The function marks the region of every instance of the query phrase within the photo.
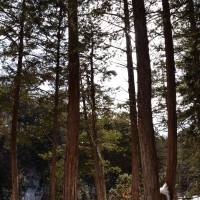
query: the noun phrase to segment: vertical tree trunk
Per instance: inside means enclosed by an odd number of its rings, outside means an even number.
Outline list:
[[[197,26],[195,15],[194,1],[192,0],[187,0],[187,4],[189,15],[190,30],[192,46],[191,50],[192,62],[190,66],[194,69],[189,69],[197,72],[195,74],[193,77],[194,81],[194,84],[198,82],[200,79],[198,74],[200,66],[200,51],[198,47],[200,39],[200,32]],[[193,99],[194,99],[194,106],[196,117],[196,122],[197,126],[200,126],[200,97],[199,88],[194,86],[195,90],[194,93],[195,95]]]
[[[90,131],[89,121],[87,112],[86,101],[86,96],[85,94],[82,94],[83,110],[84,118],[86,126],[86,131],[89,137],[91,146],[92,148],[94,160],[95,166],[95,180],[97,195],[97,199],[102,199],[106,200],[106,191],[105,180],[104,171],[103,160],[101,156],[101,153],[98,146],[96,144],[94,139],[93,132]],[[84,91],[82,92],[84,93]]]
[[[163,10],[163,23],[164,29],[165,47],[167,75],[167,101],[168,123],[168,151],[167,162],[166,181],[170,194],[170,199],[174,199],[175,186],[176,180],[176,176],[177,154],[177,133],[176,112],[176,93],[175,72],[174,51],[172,33],[172,29],[170,17],[170,11],[169,4],[168,0],[162,0]]]
[[[94,67],[93,63],[94,51],[94,45],[93,36],[92,39],[91,45],[90,64],[91,68],[90,73],[90,86],[91,92],[90,90],[91,106],[92,111],[91,122],[91,128],[93,143],[92,141],[94,157],[95,169],[95,180],[96,184],[97,200],[106,200],[106,189],[104,171],[104,167],[103,160],[101,155],[99,141],[99,137],[97,132],[96,123],[97,118],[96,113],[95,91],[94,74]]]
[[[58,142],[59,134],[58,113],[59,97],[59,93],[60,67],[60,51],[61,33],[62,15],[62,5],[60,5],[59,8],[59,19],[57,35],[57,43],[56,62],[56,70],[55,87],[54,102],[53,121],[53,138],[52,136],[53,142],[53,150],[52,148],[53,154],[51,164],[51,177],[50,194],[50,198],[51,200],[55,200],[56,198],[56,171],[57,155],[56,151],[57,151]]]
[[[127,58],[127,65],[128,75],[129,95],[130,116],[131,125],[132,145],[132,199],[135,200],[139,200],[139,196],[140,180],[139,175],[140,177],[140,167],[139,162],[140,164],[139,145],[138,131],[137,122],[137,116],[135,90],[134,72],[133,69],[132,49],[130,33],[130,19],[129,14],[128,1],[124,0],[124,13],[125,19],[124,17],[125,27],[126,44]]]
[[[191,31],[191,35],[193,35],[193,39],[192,52],[193,57],[195,66],[197,67],[199,63],[199,58],[200,60],[199,56],[198,43],[198,38],[200,37],[199,34],[196,22],[195,15],[194,3],[193,0],[187,0],[189,15],[189,19]]]
[[[152,121],[151,98],[151,73],[149,52],[146,22],[144,2],[143,0],[133,0],[134,25],[135,27],[136,52],[137,57],[138,77],[138,129],[140,146],[142,167],[144,178],[144,194],[146,200],[156,200],[160,199],[159,188],[159,183],[157,162],[157,158],[155,144],[155,139],[153,125]]]
[[[68,112],[68,116],[66,142],[66,152],[65,163],[64,186],[64,200],[77,200],[77,180],[78,158],[78,145],[79,141],[80,119],[80,111],[79,107],[80,95],[79,70],[80,66],[79,64],[78,41],[78,18],[77,16],[78,8],[77,0],[69,0],[68,3],[68,17],[69,45],[68,49],[69,57],[69,87],[68,94],[69,92]]]
[[[17,132],[19,113],[20,93],[21,82],[22,68],[23,63],[24,39],[24,31],[25,11],[25,0],[23,0],[20,21],[20,29],[19,36],[18,55],[18,59],[17,70],[14,82],[14,88],[13,97],[14,101],[13,103],[12,118],[11,137],[11,164],[12,184],[12,188],[11,199],[14,200],[19,200],[19,190],[18,175],[17,156]]]

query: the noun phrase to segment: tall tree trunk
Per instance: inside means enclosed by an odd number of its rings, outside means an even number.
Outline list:
[[[176,176],[177,154],[177,133],[176,112],[176,93],[175,72],[174,50],[173,44],[172,31],[172,29],[170,17],[170,11],[169,4],[168,0],[162,0],[163,10],[163,24],[164,28],[165,48],[166,59],[167,83],[167,101],[168,123],[168,149],[167,162],[166,181],[170,194],[170,199],[174,199],[175,186],[176,180]]]
[[[193,38],[192,53],[194,61],[195,66],[197,67],[197,66],[200,67],[200,66],[198,66],[199,64],[199,58],[200,60],[199,53],[200,55],[198,48],[198,40],[200,36],[199,35],[199,31],[197,27],[195,16],[194,1],[192,0],[187,0],[189,16],[189,20],[190,24],[192,38]]]
[[[80,96],[80,88],[79,73],[80,69],[78,47],[78,15],[77,17],[78,7],[77,0],[69,0],[68,3],[68,17],[69,45],[68,49],[69,57],[69,87],[68,94],[69,92],[68,112],[68,116],[66,142],[66,153],[65,162],[64,185],[64,200],[77,200],[77,186],[78,152],[79,135],[80,125],[80,110],[79,106]]]
[[[194,76],[193,77],[192,75],[194,84],[198,82],[199,82],[200,78],[199,79],[200,66],[200,51],[198,47],[200,39],[200,32],[198,27],[197,26],[195,15],[194,1],[192,0],[187,0],[187,4],[189,15],[190,30],[192,46],[191,53],[192,58],[192,62],[190,66],[194,69],[188,69],[196,72]],[[199,87],[195,86],[197,87],[194,86],[195,90],[194,92],[195,96],[194,101],[194,107],[196,116],[196,120],[197,126],[200,126],[200,96]]]
[[[106,187],[105,183],[104,166],[103,160],[101,155],[99,141],[99,137],[97,132],[96,123],[97,118],[96,113],[95,91],[94,74],[94,67],[93,63],[94,51],[94,45],[93,36],[92,39],[91,45],[90,64],[91,68],[90,73],[90,86],[91,92],[90,90],[91,106],[92,111],[91,122],[91,128],[93,143],[94,162],[95,164],[95,179],[97,196],[97,200],[106,200]]]
[[[125,27],[126,44],[127,58],[127,65],[128,75],[129,95],[130,116],[131,125],[132,145],[132,199],[135,200],[139,200],[139,196],[140,180],[139,175],[140,177],[140,167],[139,162],[140,164],[139,145],[138,131],[137,122],[137,116],[135,90],[135,86],[134,75],[133,66],[132,49],[130,33],[130,18],[129,14],[128,1],[124,0],[124,13],[125,19],[124,17]]]
[[[157,158],[155,144],[155,139],[153,125],[152,120],[151,97],[151,73],[149,52],[147,32],[145,12],[144,1],[142,0],[133,0],[133,6],[134,20],[135,32],[136,50],[138,73],[138,129],[140,146],[142,167],[144,178],[144,194],[146,200],[156,200],[160,199],[159,188],[159,183],[157,162]]]
[[[12,190],[11,199],[14,200],[19,200],[19,188],[18,175],[17,156],[17,133],[19,113],[20,93],[21,83],[22,67],[23,63],[24,39],[24,31],[25,11],[25,0],[23,0],[20,21],[20,29],[19,36],[18,55],[18,59],[17,70],[14,82],[14,88],[13,97],[14,101],[13,103],[12,118],[11,137],[11,164],[12,184]]]
[[[60,51],[61,33],[62,15],[62,5],[60,5],[59,8],[59,19],[57,35],[57,43],[56,62],[56,70],[55,87],[54,102],[53,121],[53,138],[52,136],[53,142],[53,150],[52,148],[53,154],[51,164],[51,177],[50,194],[50,198],[51,200],[55,200],[56,198],[56,170],[57,156],[57,152],[56,154],[58,144],[59,132],[58,112],[59,98],[59,91],[60,73]]]

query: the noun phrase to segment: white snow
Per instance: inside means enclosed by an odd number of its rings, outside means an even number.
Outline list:
[[[167,200],[170,200],[170,197],[168,187],[166,182],[160,189],[160,193],[166,196],[167,198]]]

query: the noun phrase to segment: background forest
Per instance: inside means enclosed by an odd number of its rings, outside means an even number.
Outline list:
[[[158,165],[160,188],[165,182],[167,163],[169,156],[175,164],[177,159],[176,181],[175,185],[177,196],[190,198],[195,195],[200,196],[200,43],[200,2],[196,0],[170,0],[169,5],[167,0],[144,0],[148,39],[143,41],[138,39],[142,32],[137,34],[137,23],[142,24],[142,7],[139,0],[132,1],[126,0],[68,0],[0,0],[0,179],[0,200],[7,200],[12,196],[12,200],[57,199],[66,199],[68,185],[77,185],[77,198],[85,200],[93,199],[104,200],[139,199],[135,196],[140,193],[140,199],[148,192],[146,184],[140,165],[144,166],[143,156],[141,165],[138,157],[139,141],[142,153],[141,124],[137,130],[137,116],[148,116],[144,102],[150,98],[152,105],[153,126],[154,136],[150,135],[148,141],[155,137],[157,157],[153,161]],[[168,139],[169,125],[169,102],[167,107],[166,99],[171,91],[176,112],[173,123],[177,120],[177,151],[170,157],[167,149],[173,149],[176,142],[176,128],[170,144]],[[78,156],[78,183],[68,182],[67,171],[71,169],[66,163],[72,163],[76,170],[76,156]],[[141,61],[149,61],[144,51],[146,44],[149,48],[151,71],[146,71],[147,79],[141,76],[142,72],[139,67]],[[147,85],[142,98],[138,92],[143,83]],[[175,63],[175,73],[167,71],[168,65],[174,67],[173,58]],[[176,82],[172,80],[171,90],[168,82],[175,74]],[[76,126],[79,122],[78,107],[80,101],[80,126]],[[139,138],[135,135],[139,130]],[[137,192],[137,185],[132,183],[138,183],[139,187]],[[172,30],[173,38],[169,37]],[[69,200],[76,200],[72,196]],[[80,91],[80,100],[79,94],[75,91]],[[79,154],[76,148],[78,144]],[[153,165],[147,161],[147,165]],[[135,195],[134,199],[131,193]]]

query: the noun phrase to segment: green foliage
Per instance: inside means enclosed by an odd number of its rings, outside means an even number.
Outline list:
[[[200,137],[198,136],[190,135],[182,133],[179,137],[178,156],[178,183],[178,187],[179,191],[184,192],[186,196],[190,197],[199,193],[200,187],[199,181],[200,177],[199,164],[200,166],[200,154],[199,147]]]
[[[112,200],[130,200],[131,198],[131,183],[132,179],[131,175],[126,174],[122,174],[118,177],[117,181],[116,186],[109,191],[109,199]]]

